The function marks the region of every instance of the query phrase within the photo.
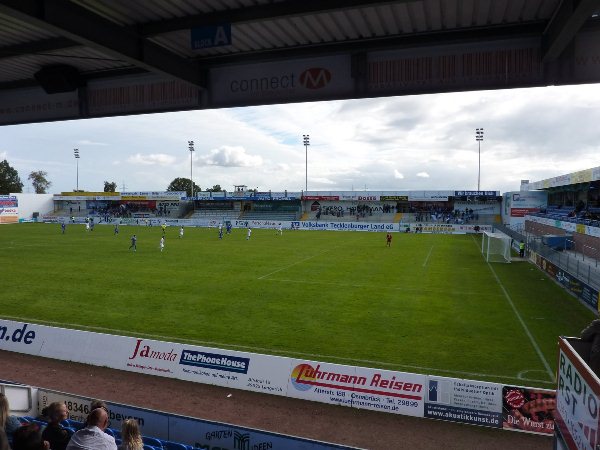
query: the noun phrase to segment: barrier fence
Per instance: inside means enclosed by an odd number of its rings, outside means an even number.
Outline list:
[[[425,417],[462,423],[549,435],[553,433],[553,422],[547,420],[553,409],[553,401],[546,402],[543,411],[536,407],[540,399],[554,399],[555,391],[493,383],[402,372],[235,351],[68,329],[0,319],[0,349],[33,355],[153,375],[350,407],[418,417]]]

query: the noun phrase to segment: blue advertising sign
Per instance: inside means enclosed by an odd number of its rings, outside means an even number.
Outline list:
[[[211,26],[205,26],[191,29],[191,46],[194,50],[232,45],[231,24],[227,23],[228,24],[222,24]]]

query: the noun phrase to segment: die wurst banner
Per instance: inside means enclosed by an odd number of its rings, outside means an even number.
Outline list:
[[[227,350],[177,343],[67,329],[0,319],[0,349],[38,356],[202,383],[351,407],[419,417],[426,417],[484,426],[547,434],[553,432],[549,427],[541,426],[518,427],[524,416],[529,423],[539,421],[537,416],[527,418],[527,414],[521,414],[511,422],[511,426],[504,426],[510,419],[503,417],[503,384],[431,376],[394,371]],[[529,396],[529,388],[514,388]],[[553,397],[554,391],[544,391],[544,396]],[[516,408],[522,406],[518,400],[510,404]]]

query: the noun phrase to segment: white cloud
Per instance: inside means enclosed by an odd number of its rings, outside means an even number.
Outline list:
[[[235,167],[256,167],[261,166],[263,162],[263,158],[258,155],[249,155],[244,148],[240,146],[230,146],[224,145],[216,149],[211,150],[207,156],[201,156],[199,159],[199,165],[210,166]]]
[[[145,155],[138,153],[130,157],[126,160],[133,164],[151,165],[155,165],[166,166],[173,164],[176,160],[175,156],[164,154],[151,154]]]
[[[397,179],[404,179],[404,175],[401,173],[396,169],[394,171],[394,178]]]
[[[424,178],[428,178],[431,176],[426,172],[420,172],[416,174],[417,177]]]
[[[101,142],[92,141],[90,140],[84,139],[76,142],[77,145],[86,146],[108,146],[109,144]]]

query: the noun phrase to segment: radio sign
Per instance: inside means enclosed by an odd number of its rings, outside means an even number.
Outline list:
[[[197,50],[208,48],[232,45],[231,24],[227,23],[228,24],[222,24],[211,26],[205,26],[191,29],[191,45],[192,49]]]

